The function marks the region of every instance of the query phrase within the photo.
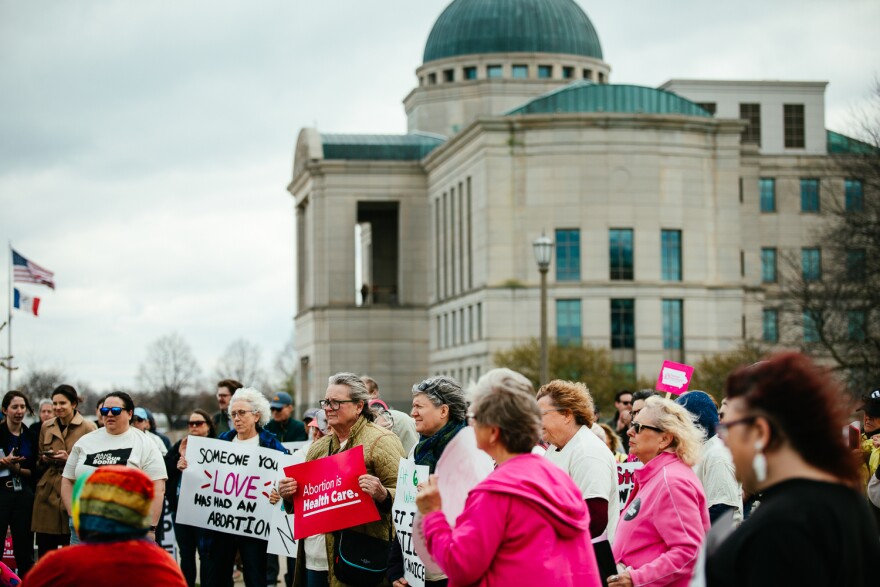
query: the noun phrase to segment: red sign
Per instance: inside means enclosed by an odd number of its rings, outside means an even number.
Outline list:
[[[14,556],[13,543],[12,539],[11,532],[7,531],[4,544],[4,549],[2,558],[2,562],[12,569],[16,569],[17,565]]]
[[[357,479],[366,473],[363,446],[356,446],[339,454],[284,468],[284,474],[297,480],[298,490],[293,500],[294,510],[294,538],[298,539],[351,527],[378,520],[380,516],[372,498],[361,490]]]
[[[680,395],[687,391],[694,369],[692,366],[681,364],[666,360],[663,363],[655,388],[660,391],[665,391],[673,394]]]

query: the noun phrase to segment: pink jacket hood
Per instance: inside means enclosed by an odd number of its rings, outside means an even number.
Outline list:
[[[523,499],[530,502],[559,536],[570,538],[589,530],[589,518],[585,503],[579,496],[579,492],[559,492],[560,477],[572,484],[563,471],[542,457],[534,454],[525,454],[513,458],[501,465],[472,491],[505,494]]]

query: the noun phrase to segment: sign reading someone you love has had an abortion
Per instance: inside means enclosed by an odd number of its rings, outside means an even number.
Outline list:
[[[366,473],[363,446],[358,445],[335,455],[284,468],[285,476],[296,479],[298,488],[293,500],[294,508],[294,538],[298,539],[321,533],[326,533],[378,520],[380,516],[372,498],[361,490],[357,479]]]
[[[393,506],[393,520],[403,557],[404,567],[404,577],[411,587],[424,587],[426,569],[424,564],[415,551],[413,540],[413,528],[415,516],[417,511],[416,502],[418,484],[423,481],[427,481],[429,474],[429,467],[421,465],[416,465],[411,459],[400,459],[395,498]]]
[[[283,453],[249,444],[242,444],[205,438],[189,436],[186,449],[187,469],[183,472],[177,517],[179,523],[225,532],[264,539],[268,538],[273,509],[268,497],[276,482],[279,458]]]

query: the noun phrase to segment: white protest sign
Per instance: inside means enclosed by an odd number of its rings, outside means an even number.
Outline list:
[[[435,472],[442,501],[442,510],[450,526],[454,528],[456,520],[464,509],[468,493],[494,470],[494,462],[486,453],[477,448],[475,435],[473,427],[465,427],[452,439],[444,450],[438,462]],[[421,514],[417,514],[414,524],[413,537],[415,551],[424,563],[428,574],[437,574],[443,572],[427,551]]]
[[[178,523],[229,533],[268,540],[273,508],[268,496],[276,481],[279,458],[283,453],[254,445],[189,436],[186,451],[187,469],[183,470],[177,517]]]
[[[293,530],[294,516],[285,512],[283,506],[283,501],[279,501],[274,507],[271,520],[271,528],[268,540],[267,550],[268,554],[274,554],[286,557],[296,557],[298,544],[293,537]],[[302,450],[298,450],[291,455],[281,455],[279,458],[278,479],[284,478],[283,468],[305,462],[306,452]]]
[[[169,510],[167,499],[165,501],[161,523],[163,530],[162,537],[162,541],[159,545],[171,555],[176,561],[177,555],[177,545],[173,525],[172,514]]]
[[[416,505],[417,487],[420,482],[427,481],[429,474],[429,466],[417,465],[412,460],[401,458],[399,466],[395,497],[393,505],[393,518],[394,524],[403,555],[404,569],[404,577],[411,587],[425,587],[425,566],[414,550],[412,537],[413,533],[413,525],[417,509]]]
[[[639,461],[632,461],[634,462],[617,463],[618,479],[619,505],[621,513],[625,509],[627,502],[634,487],[635,482],[634,477],[634,472],[642,468],[644,464]]]
[[[308,440],[304,441],[297,441],[283,442],[282,445],[286,448],[292,453],[297,451],[301,451],[306,452],[306,449],[311,445],[311,441]]]

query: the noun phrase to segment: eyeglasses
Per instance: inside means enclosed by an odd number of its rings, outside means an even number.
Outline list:
[[[207,422],[203,420],[198,420],[200,421],[188,421],[188,426],[192,428],[196,428],[207,424]]]
[[[329,400],[320,400],[319,403],[320,407],[325,410],[329,408],[330,409],[335,411],[340,409],[341,405],[345,403],[357,403],[357,400],[338,400],[333,399]]]
[[[630,406],[632,405],[632,401],[620,401],[619,403],[625,406]]]
[[[744,424],[750,424],[756,420],[756,416],[752,416],[728,422],[718,423],[716,426],[716,433],[721,440],[726,440],[730,428],[737,425]]]
[[[135,416],[131,420],[135,423],[141,423],[145,421],[145,419]]]
[[[247,414],[256,413],[256,411],[254,410],[239,410],[237,411],[233,411],[229,413],[230,417],[233,419],[238,418],[242,418]]]
[[[270,407],[270,411],[273,412],[279,412],[283,409],[282,408]]]
[[[659,433],[663,433],[664,431],[658,427],[642,424],[637,422],[633,422],[631,426],[636,434],[640,433],[642,429],[648,429],[653,430]]]
[[[122,407],[101,407],[100,410],[101,415],[106,417],[111,414],[114,416],[119,416],[125,408]]]

